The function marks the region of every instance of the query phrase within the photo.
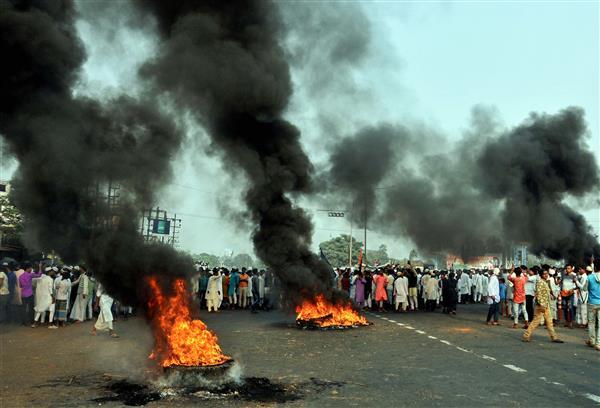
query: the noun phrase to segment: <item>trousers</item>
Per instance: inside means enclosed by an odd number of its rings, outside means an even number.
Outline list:
[[[525,339],[529,339],[534,330],[540,325],[542,319],[546,320],[546,327],[550,337],[553,341],[557,337],[555,332],[551,315],[549,307],[545,307],[537,305],[534,311],[534,315],[533,319],[528,328],[525,332],[523,336]]]
[[[588,333],[589,339],[593,344],[600,345],[600,304],[588,304],[587,307],[588,329]]]
[[[518,324],[519,314],[522,312],[524,316],[524,320],[527,322],[529,321],[528,317],[528,313],[524,303],[518,303],[514,302],[513,305],[513,316],[514,324]]]
[[[490,322],[493,316],[493,318],[494,322],[498,322],[499,314],[499,303],[495,302],[489,305],[489,306],[487,318],[487,322]]]

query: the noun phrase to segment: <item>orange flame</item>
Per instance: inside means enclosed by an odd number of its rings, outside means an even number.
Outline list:
[[[314,299],[310,299],[306,300],[300,305],[296,307],[297,321],[308,321],[321,327],[342,326],[346,326],[369,325],[368,321],[355,310],[350,303],[337,304],[333,304],[325,299],[324,295],[320,294]]]
[[[165,296],[155,278],[149,278],[147,282],[153,295],[148,304],[150,314],[154,324],[155,340],[155,347],[149,358],[156,359],[164,367],[175,365],[188,366],[204,366],[219,365],[231,360],[231,358],[223,354],[219,345],[216,335],[208,329],[202,321],[192,319],[190,305],[184,279],[177,279],[174,283],[174,293],[170,296]]]

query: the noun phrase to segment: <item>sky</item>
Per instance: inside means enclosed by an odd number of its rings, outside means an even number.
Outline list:
[[[337,73],[343,92],[316,96],[307,90],[310,72],[292,63],[291,68],[294,92],[286,117],[301,130],[304,147],[317,167],[327,165],[323,137],[326,129],[335,135],[344,135],[366,124],[384,121],[424,123],[451,140],[458,140],[467,129],[472,107],[483,105],[495,111],[506,128],[518,125],[533,111],[552,113],[571,105],[584,107],[590,131],[589,145],[600,162],[599,106],[600,14],[598,2],[500,1],[426,2],[387,1],[375,2],[310,2],[278,2],[288,19],[300,18],[307,7],[316,13],[332,12],[342,16],[350,9],[362,12],[366,18],[353,29],[369,34],[369,39],[364,58],[352,66]],[[189,125],[190,136],[174,166],[173,179],[161,192],[156,204],[183,219],[179,248],[196,253],[253,253],[250,238],[252,226],[245,223],[241,196],[244,186],[243,177],[226,172],[230,164],[213,153],[202,129]],[[100,97],[113,94],[143,92],[136,78],[136,70],[156,49],[156,37],[151,26],[141,28],[127,24],[130,17],[122,1],[119,8],[105,8],[110,3],[79,1],[81,16],[77,28],[89,55],[75,93]],[[350,231],[349,218],[330,218],[317,201],[305,197],[297,201],[311,216],[315,226],[313,246],[316,251],[319,242]],[[384,236],[369,230],[369,249],[385,243],[393,257],[406,257],[414,245],[400,236]],[[600,210],[591,198],[575,203],[596,231],[600,231]],[[9,177],[16,165],[2,154],[0,179]],[[354,230],[354,236],[362,241],[362,231]],[[282,45],[290,46],[288,37]]]

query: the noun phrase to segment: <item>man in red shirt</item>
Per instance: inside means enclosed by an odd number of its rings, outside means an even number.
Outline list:
[[[508,277],[509,281],[513,283],[514,287],[513,292],[513,309],[514,323],[512,327],[515,329],[518,327],[518,321],[520,310],[523,312],[525,324],[524,328],[528,328],[528,314],[525,305],[526,296],[525,295],[525,284],[528,280],[527,276],[523,275],[521,270],[519,266],[515,268],[517,269],[513,268],[513,273]]]

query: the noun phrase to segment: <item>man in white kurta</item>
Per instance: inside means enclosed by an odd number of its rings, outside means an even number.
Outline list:
[[[34,321],[31,327],[36,327],[38,321],[45,322],[45,316],[46,312],[49,312],[51,307],[54,302],[54,283],[52,278],[47,275],[51,268],[46,268],[45,273],[38,278],[33,278],[32,281],[35,286],[35,299],[34,308],[35,314]],[[49,319],[51,324],[53,320],[52,314]]]
[[[87,302],[89,279],[86,273],[86,269],[80,266],[80,275],[78,279],[79,283],[77,290],[77,295],[70,314],[70,318],[77,323],[84,322],[86,314]]]
[[[482,290],[481,289],[482,297],[482,301],[485,302],[487,301],[488,294],[488,290],[489,278],[486,272],[482,276],[482,286],[481,284]]]
[[[404,313],[407,309],[408,291],[408,279],[405,277],[403,272],[401,272],[399,277],[394,281],[395,307],[395,310],[398,311],[401,304],[402,310]]]
[[[475,297],[474,302],[480,302],[482,298],[483,283],[483,279],[481,273],[477,272],[474,277],[475,289]]]
[[[577,301],[576,316],[576,322],[580,328],[587,328],[588,323],[587,314],[587,306],[589,294],[588,290],[586,269],[580,268],[579,272],[579,276],[574,281],[578,289],[575,293],[576,293],[575,297]],[[588,266],[588,272],[592,273],[591,267]]]
[[[98,283],[98,287],[96,292],[96,296],[99,308],[99,314],[96,322],[91,333],[95,335],[98,330],[103,331],[108,330],[112,338],[113,337],[118,337],[113,328],[113,317],[111,309],[113,302],[113,298],[108,295],[105,291],[101,283]]]
[[[222,297],[222,291],[221,276],[219,272],[215,271],[208,281],[205,299],[206,297],[208,312],[214,312],[218,311]]]
[[[260,305],[262,306],[264,301],[265,293],[265,282],[264,271],[261,271],[258,278],[258,291],[260,299]]]
[[[458,283],[460,300],[463,304],[468,302],[468,296],[470,295],[471,291],[471,280],[467,272],[462,272]]]
[[[439,295],[438,279],[434,276],[431,276],[426,282],[424,286],[424,296],[426,303],[426,310],[434,311],[436,303],[438,299]]]

